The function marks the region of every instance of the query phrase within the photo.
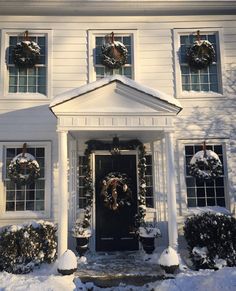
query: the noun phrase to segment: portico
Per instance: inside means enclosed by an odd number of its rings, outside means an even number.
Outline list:
[[[113,136],[118,136],[122,140],[139,139],[141,142],[149,144],[153,157],[154,176],[158,174],[161,177],[154,187],[154,195],[156,200],[160,193],[167,196],[167,206],[168,228],[169,245],[176,248],[178,235],[177,230],[176,199],[174,155],[173,126],[174,118],[181,109],[180,103],[173,97],[141,85],[138,83],[125,77],[116,75],[114,76],[105,78],[57,96],[51,101],[50,108],[57,118],[57,124],[59,151],[58,155],[59,167],[59,193],[58,197],[59,201],[58,226],[58,252],[59,256],[67,249],[68,235],[69,231],[68,226],[69,217],[73,217],[72,212],[77,216],[77,206],[73,210],[70,202],[73,195],[78,195],[77,190],[70,186],[71,180],[69,175],[73,175],[71,168],[73,168],[70,163],[74,161],[76,164],[76,156],[73,161],[70,158],[72,149],[76,153],[78,147],[83,147],[84,143],[89,140],[111,140]],[[158,217],[158,212],[161,211],[156,203],[153,211],[156,212],[156,217]],[[69,135],[74,142],[74,148],[69,145]],[[93,230],[97,226],[93,217]],[[69,190],[68,187],[68,177],[69,179]],[[157,181],[157,176],[153,179]]]

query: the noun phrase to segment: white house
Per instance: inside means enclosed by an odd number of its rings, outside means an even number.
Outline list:
[[[162,232],[159,244],[176,247],[181,236],[183,221],[196,208],[217,206],[224,207],[235,215],[236,167],[236,4],[235,0],[217,1],[169,0],[165,1],[107,0],[70,1],[62,0],[22,1],[0,0],[0,57],[0,212],[0,226],[37,219],[46,219],[58,223],[59,255],[74,243],[71,230],[76,219],[83,217],[88,199],[92,199],[89,209],[93,234],[90,247],[92,251],[133,250],[139,248],[133,232],[134,218],[140,204],[140,191],[145,188],[146,221],[156,220]],[[24,152],[34,157],[40,167],[40,177],[33,177],[33,182],[19,185],[9,173],[9,165],[16,156]],[[197,152],[212,150],[222,163],[222,169],[215,177],[207,179],[196,178],[189,169],[190,161]],[[17,43],[27,43],[32,41],[40,47],[40,55],[34,64],[27,66],[24,59],[16,53]],[[114,69],[101,59],[103,43],[108,43],[109,49],[120,44],[129,52],[119,50],[114,60],[126,59]],[[108,189],[107,182],[111,173],[125,177],[124,187],[115,194]],[[205,42],[208,46],[201,56],[186,56],[196,41]],[[211,60],[200,69],[192,66],[190,60],[205,62],[205,53],[211,54]],[[141,181],[140,170],[142,172],[143,144],[146,150],[145,181]],[[31,50],[31,59],[35,51]]]

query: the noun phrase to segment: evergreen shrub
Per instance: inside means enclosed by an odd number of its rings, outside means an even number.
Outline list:
[[[33,270],[35,266],[38,266],[42,263],[50,263],[54,261],[56,257],[56,249],[57,245],[56,238],[56,232],[57,228],[53,223],[45,221],[39,220],[41,221],[34,221],[30,223],[22,225],[14,225],[3,227],[0,231],[0,271],[6,271],[10,273],[20,274],[21,273],[28,273]]]
[[[236,266],[236,219],[229,215],[221,214],[205,213],[203,214],[195,215],[189,218],[185,221],[184,230],[184,235],[188,245],[190,256],[194,265],[197,269],[204,268],[218,269],[223,266]]]

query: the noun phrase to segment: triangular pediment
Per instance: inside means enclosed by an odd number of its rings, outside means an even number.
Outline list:
[[[134,81],[122,76],[112,76],[86,85],[76,89],[71,90],[55,97],[52,101],[50,105],[51,110],[57,115],[64,114],[94,114],[92,113],[101,114],[131,114],[136,113],[145,114],[176,115],[181,110],[181,106],[175,98],[167,95],[156,90],[141,85]]]

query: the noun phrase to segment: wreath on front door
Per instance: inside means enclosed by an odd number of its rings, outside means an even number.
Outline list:
[[[190,161],[190,175],[194,176],[194,177],[205,180],[213,179],[221,175],[222,175],[222,164],[220,160],[218,155],[214,152],[210,150],[203,150],[199,151],[194,155]]]
[[[127,206],[131,206],[132,202],[132,192],[128,185],[128,178],[126,174],[122,174],[118,172],[113,172],[109,174],[103,179],[102,183],[101,196],[103,200],[103,203],[105,207],[111,210],[116,211],[121,208]]]

